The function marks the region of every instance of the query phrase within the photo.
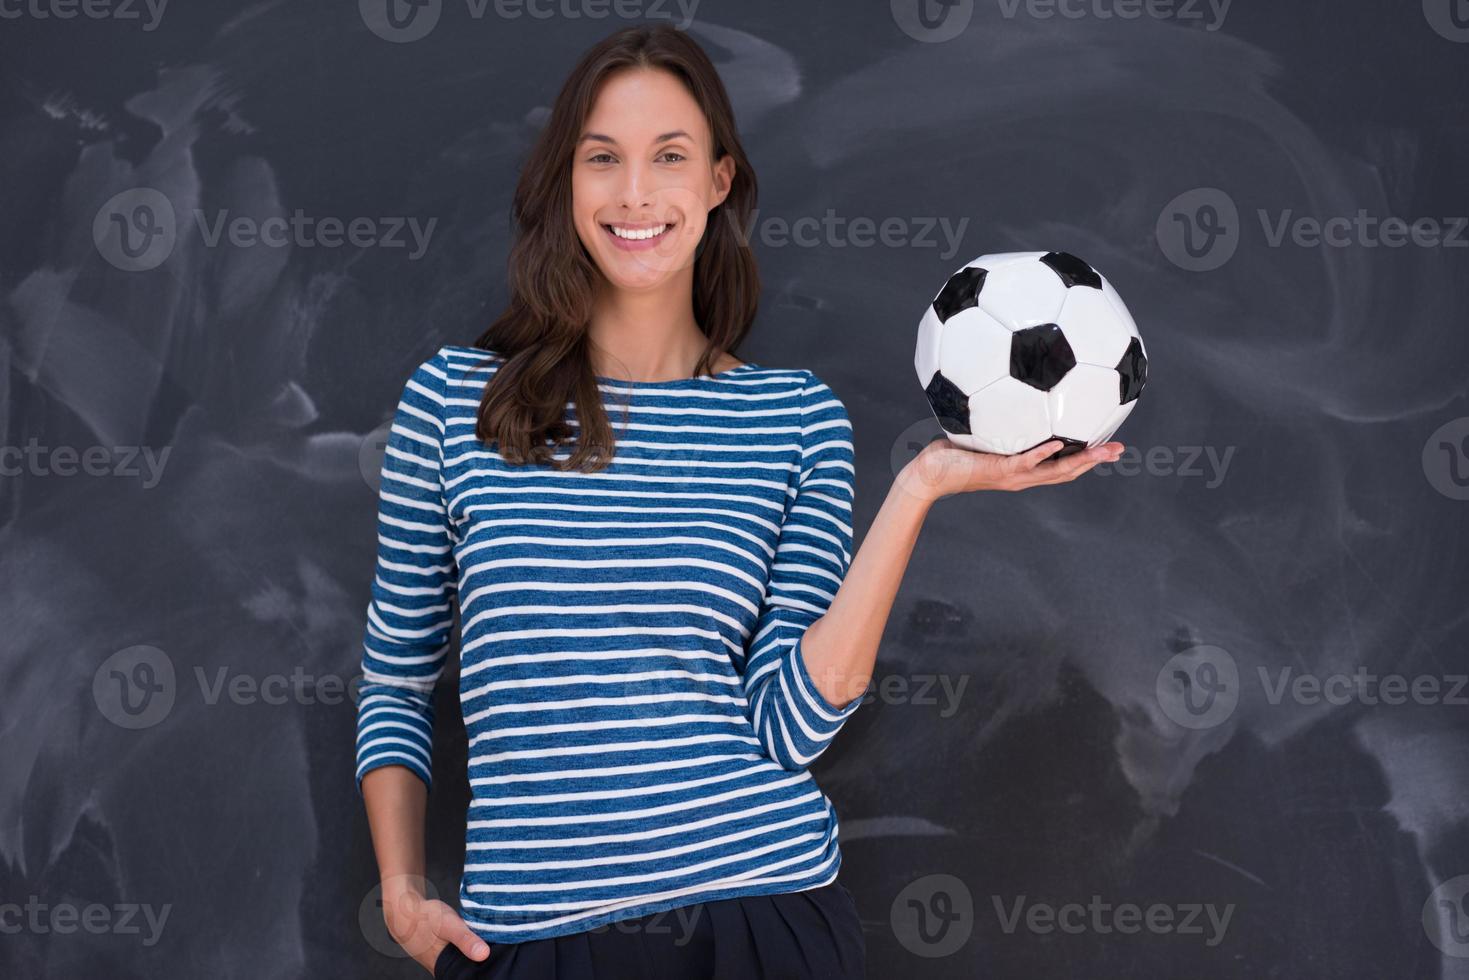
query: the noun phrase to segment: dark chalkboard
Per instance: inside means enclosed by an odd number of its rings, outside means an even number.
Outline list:
[[[762,193],[752,237],[765,285],[760,317],[740,356],[764,366],[811,368],[845,401],[855,426],[859,544],[903,462],[938,433],[911,366],[917,319],[949,273],[982,252],[1066,249],[1100,268],[1126,299],[1149,345],[1150,387],[1119,434],[1130,455],[1068,485],[946,498],[932,509],[888,625],[869,699],[814,770],[841,816],[842,879],[859,900],[871,977],[1469,977],[1469,570],[1463,549],[1469,506],[1468,18],[1462,0],[1398,3],[1079,0],[507,4],[435,0],[394,21],[383,2],[105,5],[34,1],[0,9],[0,521],[4,682],[0,687],[0,974],[9,977],[422,977],[390,947],[372,902],[376,870],[353,776],[353,684],[374,553],[375,480],[384,427],[406,375],[442,343],[469,344],[504,306],[510,191],[546,108],[581,50],[637,19],[672,20],[707,47],[727,84]],[[462,855],[464,738],[449,676],[443,680],[428,855],[439,894],[453,896]],[[265,216],[300,213],[284,245],[253,238]],[[109,228],[150,214],[139,249],[119,249]]]

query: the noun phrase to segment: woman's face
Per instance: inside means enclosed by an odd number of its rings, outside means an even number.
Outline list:
[[[691,276],[695,250],[705,230],[709,211],[725,200],[735,168],[727,153],[717,165],[711,160],[712,138],[700,107],[677,77],[664,70],[635,69],[619,71],[606,79],[590,111],[572,161],[572,209],[579,238],[613,287],[631,290],[654,290],[680,273]],[[616,234],[613,228],[634,234],[633,240]]]

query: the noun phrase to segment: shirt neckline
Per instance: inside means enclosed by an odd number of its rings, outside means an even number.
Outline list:
[[[626,380],[597,375],[593,375],[598,384],[604,384],[623,387],[647,389],[694,384],[710,381],[718,381],[751,370],[759,369],[759,365],[752,362],[746,362],[738,366],[710,375],[661,381],[644,381]]]

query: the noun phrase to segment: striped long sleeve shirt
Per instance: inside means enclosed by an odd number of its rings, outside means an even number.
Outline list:
[[[841,860],[836,812],[808,770],[862,700],[833,705],[818,691],[802,654],[802,636],[830,605],[851,561],[854,460],[850,421],[841,400],[810,371],[745,365],[711,376],[662,382],[597,381],[616,438],[613,463],[599,474],[510,465],[474,432],[478,401],[503,358],[484,349],[445,345],[407,379],[387,441],[379,491],[377,560],[366,617],[356,741],[357,780],[381,765],[404,765],[431,786],[432,693],[450,655],[454,602],[460,614],[458,695],[468,743],[469,806],[459,904],[465,922],[491,945],[563,935],[696,902],[817,888],[835,879]]]

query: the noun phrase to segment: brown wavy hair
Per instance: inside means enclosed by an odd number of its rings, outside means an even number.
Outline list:
[[[756,262],[742,235],[756,202],[757,180],[739,141],[729,97],[709,57],[692,38],[668,25],[640,25],[615,32],[584,53],[559,92],[547,123],[525,161],[512,201],[513,243],[508,260],[508,306],[473,345],[503,358],[478,407],[476,434],[481,441],[498,440],[500,453],[511,465],[550,464],[554,469],[596,471],[610,464],[615,442],[587,351],[587,332],[595,289],[603,275],[577,236],[572,215],[571,173],[577,141],[600,88],[612,73],[629,68],[664,69],[681,79],[706,116],[713,142],[712,164],[729,154],[736,165],[729,194],[711,212],[695,254],[692,293],[694,318],[709,341],[695,368],[694,378],[708,373],[720,349],[732,354],[749,331],[757,311],[760,286]],[[581,433],[571,457],[561,462],[551,458],[555,446],[572,441],[575,432],[565,419],[566,403],[574,403]]]

